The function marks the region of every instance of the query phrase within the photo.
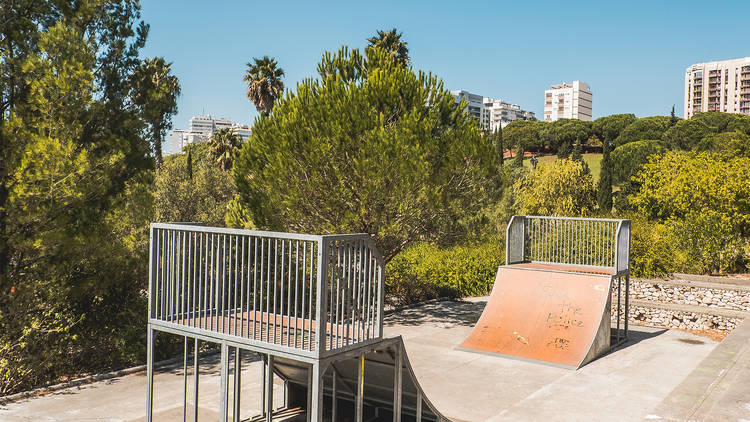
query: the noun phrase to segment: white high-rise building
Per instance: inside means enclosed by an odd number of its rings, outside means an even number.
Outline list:
[[[486,114],[489,122],[482,126],[494,132],[498,127],[503,128],[513,121],[520,120],[536,120],[535,114],[530,111],[522,110],[519,105],[507,103],[500,99],[484,98],[484,110],[487,110]]]
[[[575,81],[572,83],[565,83],[551,86],[545,93],[544,121],[551,122],[562,118],[583,120],[584,121],[592,121],[592,93],[588,84],[581,81]]]
[[[716,111],[720,112],[750,114],[750,57],[737,59],[694,64],[687,68],[685,73],[684,110],[684,117],[689,118],[700,112]]]
[[[504,127],[513,120],[536,120],[534,113],[529,111],[522,110],[519,105],[511,104],[505,102],[501,100],[470,93],[462,90],[451,91],[455,99],[455,103],[459,103],[462,99],[466,99],[468,103],[467,112],[478,121],[482,129],[493,131],[500,127]]]
[[[251,129],[249,126],[241,125],[225,118],[214,118],[209,115],[207,116],[194,116],[189,120],[189,130],[178,129],[172,130],[169,135],[167,140],[168,144],[167,152],[172,154],[181,152],[186,145],[199,142],[207,142],[216,131],[223,129],[230,129],[240,137],[243,142],[247,140],[251,134]]]

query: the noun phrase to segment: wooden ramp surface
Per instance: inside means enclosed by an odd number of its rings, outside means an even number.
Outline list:
[[[468,350],[486,352],[542,361],[568,367],[577,368],[598,356],[609,348],[610,325],[609,302],[611,275],[582,272],[569,272],[553,269],[506,266],[501,266],[498,270],[491,296],[479,320],[472,331],[459,347]]]

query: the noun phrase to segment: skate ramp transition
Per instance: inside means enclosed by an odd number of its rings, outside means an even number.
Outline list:
[[[627,335],[627,308],[629,244],[629,221],[621,220],[548,217],[514,216],[507,228],[506,264],[499,267],[490,298],[479,320],[470,334],[460,345],[460,349],[541,361],[564,367],[579,368],[624,341]],[[611,309],[616,308],[616,324],[613,337]],[[615,291],[616,303],[612,300]],[[621,318],[624,329],[620,328]]]
[[[448,421],[425,396],[416,378],[404,348],[403,339],[400,336],[384,339],[364,353],[360,350],[348,358],[342,356],[330,363],[321,380],[323,395],[323,416],[328,420],[351,421],[357,420],[374,421]],[[307,387],[312,376],[310,366],[293,359],[278,357],[274,358],[274,373],[287,384],[287,410],[295,408],[304,408],[307,401]],[[362,401],[362,414],[359,419],[356,414],[358,396]],[[400,413],[394,418],[394,409],[400,409]]]

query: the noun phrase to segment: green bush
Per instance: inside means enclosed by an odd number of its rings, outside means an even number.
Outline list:
[[[462,245],[442,248],[434,244],[426,243],[415,244],[398,254],[388,264],[386,271],[386,300],[389,305],[400,306],[440,297],[447,297],[453,299],[470,296],[486,295],[491,291],[497,269],[504,259],[504,247],[501,241],[487,241],[478,244]]]

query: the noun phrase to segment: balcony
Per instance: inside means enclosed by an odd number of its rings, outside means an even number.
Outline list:
[[[308,358],[319,358],[355,346],[382,338],[383,280],[384,262],[367,234],[321,236],[205,227],[187,225],[154,223],[151,227],[151,270],[149,288],[149,323],[157,329],[178,333],[182,332],[245,344],[252,347]]]

